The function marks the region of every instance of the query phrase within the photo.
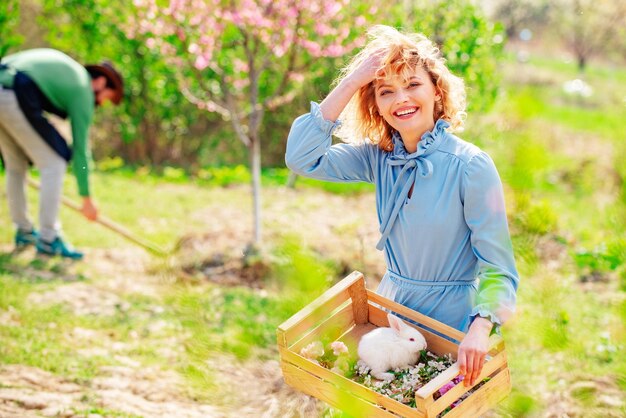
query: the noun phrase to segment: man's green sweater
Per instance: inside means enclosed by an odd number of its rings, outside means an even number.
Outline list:
[[[9,87],[13,87],[13,80],[16,70],[24,73],[34,81],[37,86],[54,106],[67,114],[71,121],[72,137],[73,170],[77,180],[80,196],[89,196],[89,159],[88,132],[92,121],[95,104],[95,99],[89,74],[83,66],[62,52],[51,49],[32,49],[4,57],[1,62],[8,65],[8,69],[0,70],[0,84]]]

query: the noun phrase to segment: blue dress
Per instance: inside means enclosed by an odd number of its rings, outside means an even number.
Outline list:
[[[341,123],[324,120],[317,103],[311,103],[311,112],[297,118],[292,125],[287,144],[286,165],[297,174],[317,179],[340,182],[368,182],[376,185],[376,207],[382,235],[377,247],[384,252],[387,270],[376,292],[466,333],[474,316],[486,317],[499,327],[514,311],[519,278],[515,265],[506,216],[502,186],[498,173],[491,158],[477,147],[447,132],[448,123],[440,118],[432,130],[423,135],[416,152],[408,154],[398,133],[393,136],[394,151],[387,152],[372,144],[332,144],[332,133]]]

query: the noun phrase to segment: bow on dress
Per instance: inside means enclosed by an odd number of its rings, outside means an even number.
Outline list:
[[[425,133],[419,142],[417,151],[411,154],[407,153],[399,133],[395,131],[393,135],[394,149],[394,154],[386,160],[390,166],[403,166],[392,188],[389,198],[389,202],[394,202],[386,207],[382,216],[380,227],[381,237],[376,246],[377,250],[382,250],[389,236],[391,230],[398,216],[400,210],[407,198],[410,190],[414,183],[418,175],[425,180],[433,176],[433,166],[432,162],[425,158],[436,150],[438,146],[434,146],[435,143],[439,144],[444,136],[446,128],[451,125],[443,119],[439,119],[432,130]]]

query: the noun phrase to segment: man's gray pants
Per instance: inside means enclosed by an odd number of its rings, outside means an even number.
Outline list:
[[[0,88],[0,150],[3,156],[6,172],[6,180],[7,196],[11,218],[17,228],[28,231],[34,227],[28,215],[26,192],[26,177],[29,167],[29,160],[33,162],[40,172],[41,184],[39,206],[39,215],[40,235],[43,240],[51,242],[58,235],[60,228],[58,216],[62,192],[63,181],[67,166],[66,161],[53,150],[34,129],[21,111],[14,92],[10,90]]]

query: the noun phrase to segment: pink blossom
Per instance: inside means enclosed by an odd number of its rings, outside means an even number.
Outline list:
[[[280,58],[281,57],[286,53],[286,48],[282,45],[276,45],[273,49],[274,54],[275,56]]]
[[[199,53],[201,49],[200,48],[196,43],[191,43],[188,47],[188,52],[195,55],[195,54]]]
[[[242,90],[249,85],[249,80],[247,79],[236,79],[232,81],[232,83],[233,87],[237,90]]]
[[[242,17],[238,12],[234,12],[230,14],[230,19],[236,26],[242,25],[243,21]]]
[[[289,7],[286,12],[286,16],[289,18],[296,18],[299,14],[299,10],[295,7]]]
[[[196,57],[194,64],[194,65],[198,70],[202,70],[209,66],[210,62],[204,55],[200,55]]]
[[[233,67],[236,72],[247,72],[249,69],[248,63],[240,59],[236,58],[234,59],[233,60]]]
[[[358,27],[359,27],[363,26],[366,22],[366,20],[364,16],[358,16],[355,21],[355,25]]]
[[[325,5],[324,13],[327,15],[332,16],[333,16],[338,13],[341,9],[341,4],[340,4],[336,2],[330,2]]]
[[[189,21],[190,24],[194,26],[196,26],[202,22],[203,16],[199,14],[195,14],[193,15],[192,15]]]
[[[332,28],[324,23],[321,22],[317,22],[315,26],[315,30],[318,35],[322,36],[326,36],[332,33],[333,32]]]
[[[321,48],[319,44],[315,42],[306,39],[302,41],[302,45],[311,55],[315,56],[319,56],[321,52]]]
[[[195,69],[202,70],[210,67],[221,73],[215,56],[244,37],[252,42],[235,49],[229,59],[234,63],[235,75],[229,82],[236,92],[236,100],[246,100],[249,68],[246,58],[251,51],[244,51],[251,45],[260,46],[259,50],[270,51],[277,64],[264,69],[264,77],[287,77],[294,82],[301,82],[305,79],[302,73],[275,73],[277,68],[284,68],[286,54],[292,50],[297,54],[307,54],[314,57],[327,56],[338,56],[355,47],[360,40],[348,41],[354,22],[345,21],[341,10],[349,5],[349,0],[304,0],[297,2],[290,0],[239,0],[231,3],[220,0],[131,0],[137,9],[136,17],[130,16],[125,31],[129,37],[145,38],[145,45],[152,49],[159,49],[169,62],[181,67],[186,66],[190,59]],[[240,32],[227,40],[224,35],[226,28]],[[355,18],[357,26],[365,23],[365,18],[361,16]],[[280,96],[288,102],[291,92],[287,91]],[[208,101],[199,106],[213,107]],[[256,54],[253,58],[258,61],[264,58]],[[219,88],[211,93],[220,96]],[[187,46],[180,49],[180,40]],[[313,32],[313,39],[306,39]],[[300,24],[296,29],[296,18]]]
[[[299,73],[291,72],[289,75],[289,79],[295,82],[300,83],[304,81],[305,80],[305,76],[301,73]]]
[[[453,381],[447,383],[439,389],[439,393],[440,395],[444,395],[446,393],[456,385]]]
[[[327,47],[325,50],[326,55],[333,57],[341,56],[344,52],[343,47],[342,49],[341,45],[334,44]]]

